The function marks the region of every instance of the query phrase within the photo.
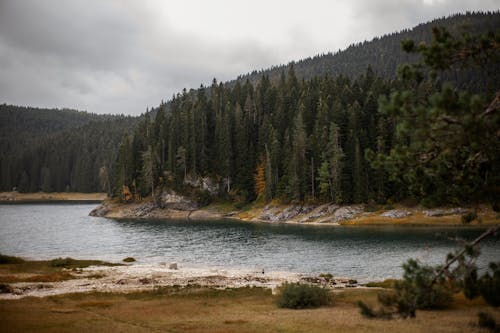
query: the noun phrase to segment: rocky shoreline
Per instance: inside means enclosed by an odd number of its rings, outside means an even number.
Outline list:
[[[126,204],[107,200],[92,211],[91,216],[114,218],[134,218],[203,220],[216,219],[234,219],[251,222],[290,223],[314,225],[373,225],[396,224],[406,225],[461,224],[463,215],[476,213],[479,218],[474,224],[481,223],[487,224],[498,223],[498,214],[488,207],[484,206],[475,209],[459,207],[427,209],[420,207],[387,206],[374,208],[367,205],[347,205],[341,206],[333,203],[320,205],[300,204],[284,204],[272,203],[265,205],[255,206],[245,210],[223,211],[213,206],[199,208],[197,204],[182,196],[171,193],[161,198],[159,203],[150,201],[130,203]]]

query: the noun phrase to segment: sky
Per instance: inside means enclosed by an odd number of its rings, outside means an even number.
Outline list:
[[[71,108],[96,113],[138,115],[183,90],[211,84],[213,77],[222,82],[233,79],[239,75],[300,59],[345,48],[350,44],[417,25],[436,18],[459,12],[484,10],[499,10],[500,0],[310,0],[306,1],[242,0],[176,0],[0,0],[0,103],[41,107]]]

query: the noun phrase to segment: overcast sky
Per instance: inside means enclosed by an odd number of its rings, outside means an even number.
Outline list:
[[[171,1],[39,0],[0,0],[0,103],[45,107],[72,108],[98,113],[139,114],[185,88],[198,88],[200,84],[209,85],[214,77],[220,81],[233,80],[237,75],[318,54],[345,48],[350,44],[413,26],[438,17],[468,10],[498,10],[499,0],[326,0],[290,1],[254,0],[244,1],[229,0]]]

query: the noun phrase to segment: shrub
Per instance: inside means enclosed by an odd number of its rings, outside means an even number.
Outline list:
[[[55,267],[66,267],[66,268],[74,264],[76,260],[68,257],[66,258],[57,258],[50,261],[50,266]]]
[[[476,212],[469,212],[465,214],[464,213],[461,217],[461,220],[462,224],[468,224],[478,218],[478,216]]]
[[[12,289],[8,284],[0,283],[0,293],[11,293],[12,291]]]
[[[295,283],[286,283],[280,287],[280,295],[278,301],[278,306],[282,308],[300,309],[309,308],[316,308],[322,306],[331,304],[332,298],[330,291],[327,289],[322,287],[305,284]]]
[[[325,280],[329,280],[328,281],[333,279],[333,275],[330,273],[323,273],[319,274],[319,277],[324,278]]]
[[[132,257],[129,257],[125,258],[121,261],[129,263],[130,262],[135,262],[136,260],[136,259]]]
[[[479,327],[487,329],[491,331],[492,332],[500,331],[500,330],[497,329],[496,321],[495,320],[491,315],[491,314],[483,312],[479,312],[478,315],[478,323]]]
[[[24,262],[24,260],[18,257],[0,254],[0,264],[16,264]]]

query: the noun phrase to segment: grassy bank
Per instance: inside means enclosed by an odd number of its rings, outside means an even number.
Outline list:
[[[366,319],[361,316],[355,302],[360,299],[369,302],[375,302],[376,290],[347,290],[336,293],[334,305],[311,310],[297,310],[281,309],[276,306],[276,298],[269,290],[257,288],[244,288],[229,290],[217,290],[193,287],[189,288],[180,288],[170,287],[154,291],[123,294],[98,293],[72,294],[42,298],[27,298],[0,302],[0,331],[7,332],[190,332],[424,332],[481,332],[475,325],[477,320],[476,313],[487,308],[482,302],[469,302],[457,295],[453,309],[438,311],[418,311],[416,319],[390,321]]]
[[[0,283],[3,284],[23,282],[58,282],[78,278],[74,273],[77,273],[79,269],[91,266],[116,266],[117,264],[96,260],[78,260],[70,258],[58,258],[50,260],[44,260],[38,261],[26,260],[16,257],[8,256],[0,254]]]
[[[68,192],[54,192],[48,193],[42,192],[30,193],[8,192],[0,192],[0,202],[34,202],[57,201],[101,201],[107,198],[106,193],[90,193]]]

